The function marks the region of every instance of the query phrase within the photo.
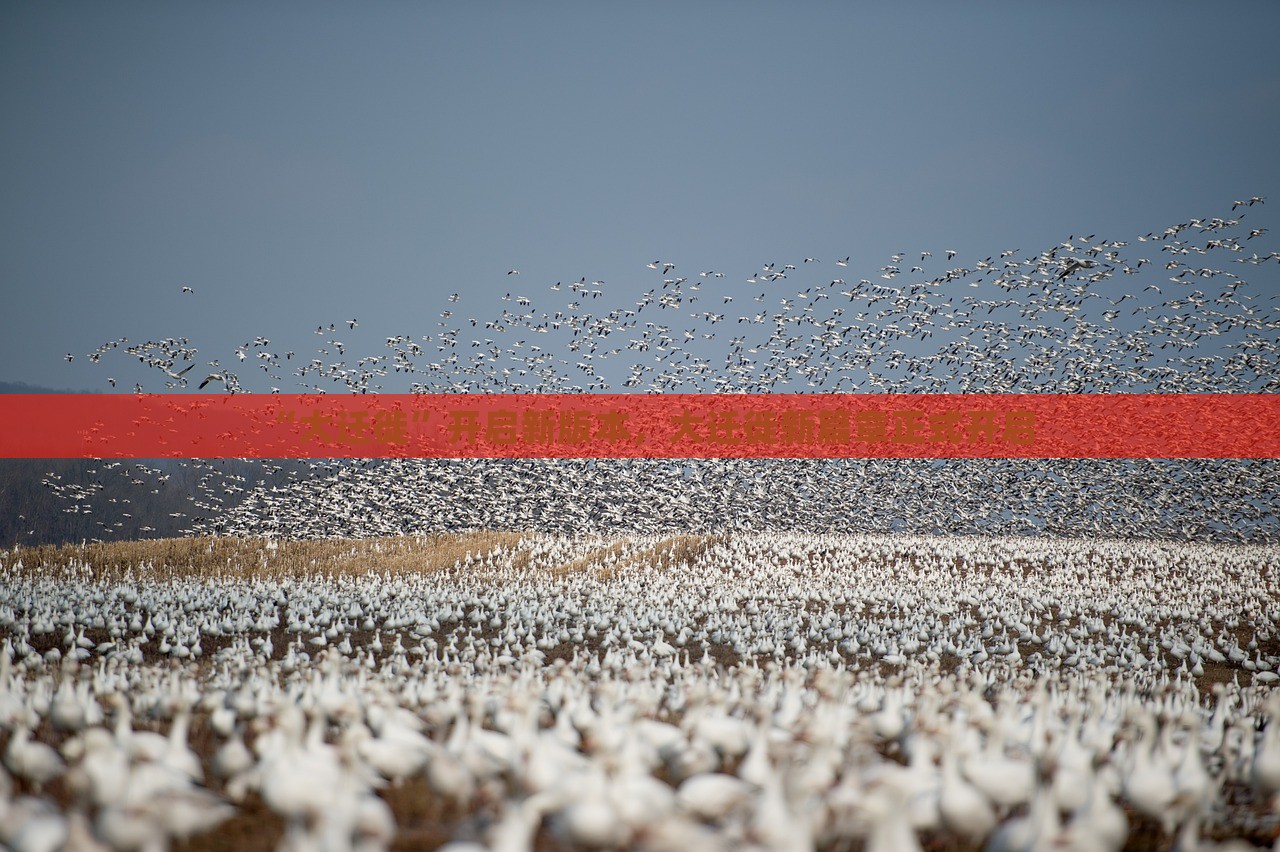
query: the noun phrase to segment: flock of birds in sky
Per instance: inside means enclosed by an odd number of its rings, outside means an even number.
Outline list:
[[[371,570],[279,572],[274,566],[312,543],[258,540],[231,558],[213,538],[181,557],[107,568],[68,548],[58,557],[18,549],[0,552],[0,842],[15,850],[159,850],[205,832],[227,831],[241,812],[258,814],[250,832],[293,852],[441,847],[453,852],[521,852],[535,848],[914,852],[923,848],[1011,850],[1280,849],[1280,594],[1273,549],[1258,546],[947,537],[748,533],[684,538],[514,535],[432,568],[430,538],[364,544]]]
[[[772,261],[746,274],[706,270],[685,275],[674,261],[653,260],[624,285],[595,280],[533,283],[516,268],[508,271],[498,314],[464,319],[458,293],[451,294],[430,330],[385,337],[385,352],[357,357],[343,339],[358,328],[357,318],[320,324],[315,357],[284,350],[263,335],[244,342],[230,358],[206,360],[187,337],[107,342],[88,355],[93,362],[123,352],[159,372],[164,388],[268,392],[574,393],[579,392],[876,393],[1268,393],[1280,390],[1280,339],[1275,309],[1280,292],[1280,253],[1262,248],[1268,227],[1252,224],[1265,199],[1237,200],[1224,217],[1196,217],[1128,240],[1083,233],[1031,253],[1012,248],[963,265],[956,250],[896,252],[867,277],[855,277],[856,259]],[[652,533],[719,528],[1081,535],[1245,542],[1274,541],[1280,528],[1272,495],[1280,493],[1278,467],[1270,460],[886,460],[638,461],[606,460],[419,460],[268,464],[260,477],[195,460],[203,487],[187,514],[191,531],[304,536],[394,534],[483,528]],[[49,482],[73,512],[94,511],[105,536],[124,524],[92,498],[112,469],[134,477],[147,466],[114,466],[86,482]],[[181,298],[202,297],[186,285]]]
[[[340,332],[356,330],[357,319],[318,325],[314,332],[324,339],[314,358],[297,357],[261,335],[238,346],[227,364],[216,358],[190,377],[200,352],[185,336],[131,344],[123,338],[106,342],[87,356],[93,362],[116,348],[163,373],[166,390],[215,382],[230,392],[379,392],[399,374],[406,390],[433,393],[564,393],[602,391],[761,392],[1266,392],[1280,388],[1276,363],[1274,267],[1280,255],[1251,242],[1269,231],[1242,224],[1261,197],[1237,202],[1229,218],[1196,218],[1126,241],[1084,234],[1030,254],[1012,248],[968,265],[954,265],[956,253],[897,252],[869,278],[853,279],[847,257],[830,267],[809,256],[798,264],[769,262],[741,281],[709,269],[686,277],[672,261],[650,261],[652,280],[641,278],[616,287],[588,278],[508,291],[497,316],[465,319],[456,314],[460,294],[454,292],[429,333],[386,336],[387,352],[350,360]]]

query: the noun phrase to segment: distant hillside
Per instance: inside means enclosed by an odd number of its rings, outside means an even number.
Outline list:
[[[56,389],[33,385],[19,381],[12,382],[8,381],[0,381],[0,394],[78,394],[101,393],[101,391]]]
[[[86,459],[0,459],[0,545],[60,543],[87,540],[116,540],[178,535],[188,522],[186,514],[174,518],[170,513],[191,511],[189,483],[181,477],[160,481],[136,473],[131,462],[115,464]],[[41,394],[100,393],[43,387],[18,381],[0,381],[0,394]],[[67,499],[69,489],[83,489],[92,499]],[[61,495],[46,483],[55,483],[62,491]]]
[[[61,543],[100,540],[106,541],[178,536],[189,523],[193,483],[176,474],[163,481],[137,471],[132,461],[108,462],[89,459],[0,459],[0,545]]]

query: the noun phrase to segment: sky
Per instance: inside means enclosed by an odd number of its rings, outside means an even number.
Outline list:
[[[494,317],[514,287],[536,296],[558,281],[594,280],[619,305],[654,286],[653,259],[672,262],[681,276],[721,269],[730,288],[763,267],[817,257],[814,275],[836,275],[835,260],[850,257],[849,272],[868,277],[896,252],[956,250],[963,261],[1014,248],[1032,254],[1081,232],[1127,239],[1196,216],[1229,215],[1233,200],[1263,195],[1280,208],[1280,5],[1273,2],[710,3],[505,2],[0,3],[0,312],[0,379],[70,389],[164,389],[156,373],[114,351],[95,364],[86,356],[107,340],[186,337],[201,359],[230,360],[233,349],[262,335],[302,355],[322,344],[315,327],[358,319],[344,337],[351,352],[378,353],[386,336],[430,333],[443,310]]]

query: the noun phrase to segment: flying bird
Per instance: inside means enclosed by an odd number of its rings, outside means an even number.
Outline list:
[[[1069,261],[1064,269],[1057,275],[1057,280],[1061,281],[1078,271],[1082,269],[1092,268],[1097,266],[1097,262],[1089,259],[1078,259],[1074,258]]]
[[[169,376],[175,380],[182,380],[183,376],[192,369],[194,368],[195,364],[193,363],[177,372],[175,372],[169,367],[164,368],[164,372]]]

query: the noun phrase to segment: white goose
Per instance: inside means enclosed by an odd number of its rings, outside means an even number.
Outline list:
[[[63,774],[66,766],[55,749],[48,745],[31,739],[31,729],[39,722],[33,711],[28,710],[13,731],[4,755],[4,765],[15,775],[25,780],[38,792],[47,784]]]
[[[129,755],[120,747],[111,733],[102,728],[90,728],[63,745],[63,754],[76,762],[69,774],[69,782],[79,797],[96,807],[102,807],[118,801],[127,789],[130,773]]]
[[[556,823],[570,842],[577,846],[592,848],[623,846],[631,834],[615,801],[611,782],[601,766],[593,765],[585,771],[586,777],[553,791],[553,795],[563,796],[567,801],[556,815]]]
[[[245,744],[243,737],[243,725],[236,724],[227,740],[215,752],[211,762],[211,768],[215,776],[227,782],[251,770],[256,764],[254,757]],[[228,783],[229,791],[232,785]]]
[[[1007,810],[1028,801],[1035,789],[1035,771],[1029,760],[1009,757],[1005,754],[1003,726],[999,720],[994,720],[988,724],[986,749],[982,752],[966,758],[963,763],[963,773],[967,780],[997,807]]]
[[[1095,850],[1099,852],[1119,852],[1128,840],[1129,822],[1124,812],[1113,800],[1113,793],[1118,783],[1113,768],[1105,762],[1090,775],[1086,802],[1072,817],[1065,829],[1071,848],[1080,852]]]
[[[54,696],[50,709],[50,719],[55,729],[74,733],[83,729],[88,721],[88,711],[81,696],[72,680],[73,669],[78,668],[78,664],[68,663],[64,668],[61,684]]]
[[[888,772],[874,782],[864,803],[864,817],[869,823],[864,849],[868,852],[921,852],[922,848],[908,817],[908,791],[901,788],[898,783],[901,773]]]
[[[678,805],[688,813],[700,819],[715,821],[722,820],[734,811],[747,805],[752,799],[754,790],[751,784],[737,777],[723,773],[702,773],[688,778],[678,788],[677,797]]]
[[[1123,779],[1123,789],[1125,797],[1137,810],[1150,818],[1161,822],[1166,832],[1173,830],[1175,817],[1172,806],[1177,793],[1173,770],[1157,735],[1158,729],[1154,717],[1145,709],[1138,718],[1138,727],[1143,739],[1136,745],[1132,766]]]
[[[69,834],[68,822],[53,803],[46,799],[32,796],[22,796],[13,801],[9,797],[9,790],[3,788],[9,778],[0,778],[0,843],[18,852],[58,852],[63,849]]]
[[[944,749],[942,755],[942,779],[939,800],[940,816],[946,828],[973,844],[981,844],[996,826],[997,818],[991,803],[979,790],[964,779],[959,770],[959,758],[952,749]]]
[[[1273,798],[1272,808],[1280,811],[1280,692],[1275,692],[1267,703],[1267,712],[1270,720],[1265,728],[1261,742],[1254,749],[1250,766],[1250,782],[1261,795]]]

